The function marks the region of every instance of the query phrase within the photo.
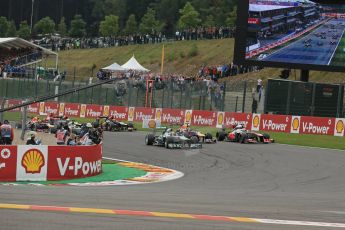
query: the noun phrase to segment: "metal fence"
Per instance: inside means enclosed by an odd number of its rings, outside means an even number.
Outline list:
[[[344,86],[342,85],[328,84],[297,82],[282,80],[268,80],[267,97],[265,109],[265,112],[277,114],[296,115],[310,116],[327,117],[344,117]]]
[[[252,112],[252,107],[253,97],[258,100],[259,95],[252,93],[255,86],[255,82],[245,82],[230,84],[226,82],[222,83],[212,83],[201,81],[192,82],[186,81],[182,84],[177,81],[172,81],[156,82],[150,90],[152,93],[152,107],[203,110],[214,110],[234,112]],[[56,98],[57,101],[75,103],[108,105],[142,107],[146,107],[146,95],[147,91],[145,82],[130,80],[119,80],[112,84],[102,85],[61,97]],[[64,91],[84,86],[90,82],[77,82],[45,80],[37,80],[30,78],[23,78],[11,79],[7,79],[0,79],[0,97],[12,99],[34,99],[41,96],[58,94]],[[259,103],[258,110],[263,112],[263,103]],[[263,98],[259,101],[263,102]]]

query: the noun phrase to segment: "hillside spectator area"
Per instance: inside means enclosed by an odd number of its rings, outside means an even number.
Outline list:
[[[42,61],[43,58],[51,56],[55,57],[57,66],[58,60],[58,56],[56,53],[20,38],[0,38],[0,77],[6,77],[12,74],[18,73],[26,70],[23,68],[32,65],[34,65]]]

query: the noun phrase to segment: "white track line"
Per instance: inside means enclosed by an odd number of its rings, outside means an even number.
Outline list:
[[[344,228],[345,228],[345,223],[331,223],[319,222],[301,221],[282,220],[268,219],[255,219],[255,218],[253,219],[257,221],[260,223],[268,224],[287,225],[302,226],[321,227]]]
[[[343,32],[338,42],[337,46],[336,46],[332,55],[327,65],[330,65],[331,62],[339,46],[341,41],[342,41],[344,34],[345,30],[343,30]]]

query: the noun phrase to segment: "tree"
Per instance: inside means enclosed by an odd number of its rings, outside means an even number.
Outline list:
[[[124,33],[127,35],[132,35],[136,33],[137,31],[137,26],[138,28],[136,18],[134,14],[131,14],[128,19],[126,23],[125,30],[124,28]]]
[[[0,37],[6,37],[8,31],[9,23],[7,19],[8,18],[2,17],[0,17]]]
[[[118,34],[119,28],[119,17],[114,15],[108,15],[110,16],[105,16],[105,19],[101,22],[99,31],[101,35],[107,37],[111,36],[115,36]]]
[[[55,23],[50,17],[46,17],[44,18],[43,18],[35,24],[34,29],[34,30],[36,33],[47,34],[52,34],[55,30]]]
[[[146,13],[141,20],[141,22],[139,28],[140,32],[144,34],[147,34],[157,32],[161,32],[164,26],[164,23],[159,22],[161,21],[156,20],[156,11],[152,8],[148,8]]]
[[[181,2],[182,1],[163,0],[159,0],[161,1],[156,1],[153,5],[157,13],[157,19],[165,23],[165,32],[172,34],[175,34],[177,23],[179,16],[178,12],[181,7],[182,7]]]
[[[73,20],[71,22],[71,26],[69,31],[69,35],[72,37],[82,37],[86,35],[86,24],[81,15],[75,15]]]
[[[213,15],[208,15],[206,18],[205,22],[204,23],[205,26],[210,27],[215,26],[215,23]]]
[[[237,6],[234,6],[232,11],[230,13],[226,20],[226,25],[230,27],[234,27],[236,26],[237,16]]]
[[[178,25],[180,29],[194,28],[198,26],[200,24],[201,20],[199,17],[200,16],[199,12],[195,10],[195,9],[190,2],[187,2],[183,9],[180,9],[179,12],[181,16],[178,22]]]
[[[63,17],[62,17],[59,24],[58,25],[58,31],[59,33],[62,37],[66,35],[67,33],[67,26],[65,22],[65,18]]]
[[[7,37],[13,37],[17,36],[17,29],[14,21],[12,19],[8,24]]]
[[[27,22],[28,21],[22,21],[20,24],[18,32],[18,36],[21,38],[25,39],[29,39],[30,37],[30,28]]]
[[[124,21],[127,15],[127,4],[126,0],[104,0],[103,9],[104,7],[104,15],[115,15],[119,16],[119,22],[122,26],[124,25]]]

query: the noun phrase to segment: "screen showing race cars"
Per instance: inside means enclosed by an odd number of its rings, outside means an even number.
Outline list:
[[[345,5],[325,4],[321,4],[315,1],[307,0],[249,0],[249,8],[245,59],[263,62],[275,62],[291,64],[305,64],[323,66],[345,67]]]

